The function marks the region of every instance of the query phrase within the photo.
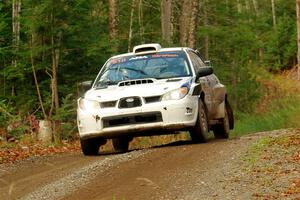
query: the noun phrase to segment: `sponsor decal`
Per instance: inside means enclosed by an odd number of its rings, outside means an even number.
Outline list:
[[[148,59],[148,57],[146,56],[136,56],[138,57],[133,57],[128,60],[130,61],[135,60]]]
[[[179,57],[179,55],[177,54],[156,54],[151,56],[153,57],[151,58],[167,58],[171,57],[171,58],[175,57]]]
[[[127,61],[126,58],[122,58],[120,59],[116,59],[111,61],[111,64],[115,64],[122,63]]]

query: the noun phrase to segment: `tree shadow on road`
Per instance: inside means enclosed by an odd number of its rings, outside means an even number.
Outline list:
[[[210,137],[206,143],[197,143],[195,142],[190,139],[186,138],[174,141],[166,142],[163,143],[165,144],[151,144],[145,147],[146,146],[139,145],[135,145],[132,147],[126,152],[116,152],[111,145],[108,144],[109,147],[107,147],[103,150],[100,150],[99,154],[97,156],[117,155],[119,154],[128,153],[133,151],[146,150],[163,148],[172,147],[186,146],[195,145],[207,145],[213,143],[225,142],[228,140],[226,139],[215,139],[214,137]]]

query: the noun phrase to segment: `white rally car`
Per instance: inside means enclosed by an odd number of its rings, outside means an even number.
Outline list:
[[[90,88],[82,97],[78,99],[77,120],[82,150],[85,155],[93,155],[98,153],[100,145],[106,144],[107,139],[112,139],[115,151],[127,151],[129,144],[133,137],[166,134],[182,130],[189,131],[193,142],[205,142],[208,137],[208,132],[212,129],[216,138],[229,138],[229,130],[233,128],[233,115],[232,110],[228,102],[226,89],[214,74],[209,62],[204,62],[198,51],[188,48],[179,47],[175,48],[163,48],[158,44],[145,44],[134,47],[133,52],[112,57],[104,64],[94,82],[86,82],[82,85]]]

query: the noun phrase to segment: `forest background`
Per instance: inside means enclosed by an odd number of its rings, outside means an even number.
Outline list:
[[[136,45],[146,43],[160,43],[163,47],[174,46],[187,46],[198,49],[207,60],[211,60],[217,75],[228,88],[229,99],[234,109],[237,123],[234,135],[263,130],[295,126],[299,126],[300,120],[295,120],[295,116],[300,112],[300,98],[289,76],[279,78],[276,74],[295,69],[297,62],[297,34],[296,1],[290,0],[151,0],[0,0],[0,132],[7,132],[15,138],[21,138],[25,135],[34,133],[37,127],[36,120],[47,120],[52,121],[56,141],[76,138],[76,101],[80,93],[79,82],[94,79],[104,63],[110,56],[129,51]]]

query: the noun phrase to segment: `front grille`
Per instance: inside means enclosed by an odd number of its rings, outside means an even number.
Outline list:
[[[128,97],[120,99],[119,106],[119,108],[129,108],[138,107],[142,105],[142,103],[140,97]]]
[[[152,96],[150,97],[144,97],[146,103],[151,103],[160,102],[161,98],[161,96]]]
[[[106,108],[115,107],[116,106],[116,102],[118,101],[108,101],[106,102],[101,102],[100,105],[101,108]]]
[[[161,122],[162,120],[162,116],[160,112],[154,112],[152,113],[147,113],[132,115],[126,115],[114,117],[103,118],[103,127],[105,128],[110,127],[114,127],[127,125],[140,124],[148,123]]]

